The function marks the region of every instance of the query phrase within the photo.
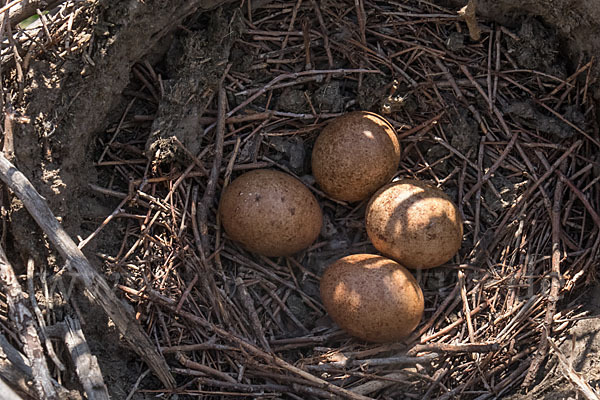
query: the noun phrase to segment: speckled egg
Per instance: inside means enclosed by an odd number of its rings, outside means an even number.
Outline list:
[[[315,197],[302,182],[288,174],[273,170],[261,169],[245,173],[229,184],[221,197],[219,208],[221,222],[228,237],[240,243],[249,250],[267,256],[284,256],[293,254],[306,248],[314,242],[320,233],[323,218],[322,212]]]
[[[439,189],[422,181],[404,179],[385,186],[373,195],[366,209],[366,231],[373,245],[383,254],[412,269],[423,269],[439,266],[450,260],[460,248],[463,234],[462,218],[458,209],[449,196]]]
[[[389,122],[382,117],[374,113],[361,111],[348,113],[331,121],[323,130],[316,140],[312,154],[312,172],[320,188],[331,197],[338,200],[353,202],[365,199],[393,177],[398,167],[400,159],[400,146],[394,129]]]
[[[401,340],[410,335],[420,322],[424,309],[424,300],[421,288],[408,270],[393,260],[373,254],[356,254],[341,258],[328,267],[321,278],[320,289],[323,305],[335,323],[351,335],[369,342],[388,342]]]

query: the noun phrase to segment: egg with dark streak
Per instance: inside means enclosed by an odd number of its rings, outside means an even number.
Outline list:
[[[323,218],[321,209],[315,197],[302,182],[288,174],[274,170],[260,169],[245,173],[229,184],[222,194],[219,207],[220,218],[224,229],[229,238],[240,243],[250,251],[267,256],[285,256],[294,254],[310,246],[316,239],[320,232]]]

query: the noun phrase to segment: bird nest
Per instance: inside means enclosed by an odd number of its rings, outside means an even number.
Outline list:
[[[178,382],[175,391],[157,385],[152,391],[193,395],[310,398],[493,398],[530,385],[544,368],[548,355],[564,340],[573,321],[584,315],[582,289],[594,279],[600,244],[598,207],[599,195],[598,124],[590,87],[593,83],[592,60],[569,66],[559,55],[557,39],[535,19],[523,19],[520,29],[512,29],[487,22],[423,1],[298,1],[269,3],[260,8],[233,8],[212,14],[210,20],[194,17],[182,27],[164,62],[135,64],[127,96],[132,103],[100,140],[102,155],[96,160],[104,187],[94,186],[95,191],[122,201],[105,223],[120,225],[122,243],[112,254],[102,253],[107,274],[116,278],[122,295],[136,308],[138,318],[169,363]],[[464,237],[461,251],[445,266],[414,272],[425,294],[425,314],[414,334],[403,342],[372,345],[348,336],[329,319],[319,297],[319,278],[328,263],[352,253],[376,253],[365,234],[364,203],[348,204],[333,200],[319,190],[310,174],[310,154],[315,138],[329,119],[357,109],[379,112],[396,128],[402,147],[402,159],[396,176],[426,180],[452,196],[464,218]],[[325,225],[318,240],[309,249],[291,257],[267,258],[247,251],[227,238],[218,221],[217,208],[220,194],[230,181],[246,170],[270,167],[300,178],[321,202]],[[194,122],[192,133],[181,133],[176,129],[186,117]],[[222,60],[204,51],[207,39],[222,52]],[[189,97],[174,99],[183,86],[194,90]]]

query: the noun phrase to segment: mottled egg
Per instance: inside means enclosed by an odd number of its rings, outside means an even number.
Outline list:
[[[374,342],[383,342],[398,341],[410,335],[420,322],[424,309],[424,300],[421,288],[408,270],[393,260],[378,255],[368,254],[356,254],[341,258],[333,263],[325,270],[320,283],[320,292],[324,307],[335,323],[351,335],[364,340]]]
[[[312,154],[312,171],[316,181],[321,189],[331,197],[338,200],[353,202],[363,200],[389,181],[395,175],[400,159],[400,146],[394,129],[389,122],[379,115],[369,112],[351,112],[335,119],[328,124],[319,135],[315,143]]]
[[[321,209],[315,197],[302,182],[288,174],[274,170],[260,169],[245,173],[233,181],[224,191],[221,197],[219,208],[220,217],[223,227],[229,238],[240,243],[249,250],[267,256],[284,256],[293,254],[306,248],[314,242],[320,233],[323,218]]]
[[[459,210],[447,194],[430,184],[415,180],[405,179],[390,184],[383,187],[373,195],[366,209],[366,231],[375,248],[385,255],[412,269],[423,269],[439,266],[450,260],[460,249],[463,233],[463,224]]]

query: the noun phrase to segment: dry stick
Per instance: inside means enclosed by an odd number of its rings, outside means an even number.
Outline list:
[[[1,19],[0,26],[0,39],[3,40],[4,38],[4,34],[8,27],[6,27],[9,23],[8,16],[4,15]],[[8,110],[5,107],[5,102],[7,96],[3,95],[7,92],[6,91],[2,82],[0,82],[0,107],[6,111]],[[5,140],[8,140],[6,135],[10,135],[12,138],[12,132],[5,132]],[[2,64],[0,61],[0,74],[4,74],[4,71],[2,69]],[[5,122],[6,124],[6,119]]]
[[[279,82],[285,79],[296,79],[303,76],[335,74],[365,73],[381,73],[377,70],[361,69],[331,69],[327,70],[314,70],[291,73],[279,75],[274,78],[259,90],[252,95],[247,99],[227,113],[226,116],[228,118],[245,107],[270,89]],[[206,128],[206,132],[210,131],[215,125],[214,123]]]
[[[566,183],[576,196],[583,204],[586,209],[590,214],[590,215],[596,224],[599,229],[600,227],[600,217],[583,193],[561,172],[557,170],[557,173],[560,178],[562,182]]]
[[[556,311],[556,306],[561,285],[560,282],[561,277],[560,268],[561,255],[560,244],[560,239],[561,227],[560,222],[562,195],[564,184],[560,179],[555,186],[553,207],[552,208],[552,254],[551,258],[552,276],[551,284],[544,326],[538,350],[530,366],[526,376],[521,386],[524,387],[529,387],[532,382],[535,378],[540,367],[548,351],[548,340],[551,333],[553,319]]]
[[[491,30],[488,42],[487,70],[486,76],[487,94],[489,107],[489,111],[493,110],[492,109],[492,105],[493,93],[491,75],[492,59],[494,36],[495,30]]]
[[[90,264],[85,256],[64,230],[46,203],[45,199],[39,194],[25,176],[14,167],[4,156],[0,153],[0,179],[16,194],[59,252],[66,260],[68,265],[78,273],[78,277],[83,281],[85,288],[96,303],[100,305],[115,324],[135,352],[146,362],[166,387],[173,388],[175,381],[164,358],[158,352],[153,344],[129,312],[122,304],[106,281]]]
[[[431,353],[420,356],[399,356],[393,357],[379,358],[356,360],[352,361],[351,364],[353,366],[359,366],[363,368],[368,367],[382,366],[397,365],[411,365],[431,362],[439,357],[439,354],[435,353]]]
[[[12,387],[30,398],[35,398],[36,396],[31,384],[32,371],[28,364],[29,362],[25,356],[12,346],[2,334],[0,334],[0,377],[10,383]]]
[[[21,1],[15,0],[0,9],[0,14],[4,14],[7,10],[9,15],[10,25],[13,27],[28,17],[34,15],[38,9],[41,11],[54,8],[66,0],[56,0],[52,1],[42,0],[35,0]]]
[[[186,345],[182,345],[167,347],[162,347],[161,349],[163,353],[170,353],[188,351],[208,350],[229,351],[236,351],[240,349],[227,345],[217,344],[212,340],[208,342]]]
[[[448,391],[448,390],[441,382],[443,378],[445,378],[449,371],[449,368],[445,367],[436,370],[436,371],[432,377],[434,380],[428,389],[422,397],[423,400],[429,400],[434,391],[437,387],[441,387],[443,390]]]
[[[382,380],[372,380],[351,389],[352,392],[357,394],[364,395],[368,395],[393,385],[397,383],[395,381],[403,378],[407,375],[404,373],[395,372],[381,376]]]
[[[184,366],[188,368],[202,372],[206,374],[212,375],[225,381],[232,383],[236,383],[236,380],[231,376],[223,372],[208,366],[191,360],[184,355],[180,352],[177,352],[176,355],[177,360]]]
[[[551,97],[558,93],[563,87],[569,84],[569,82],[573,81],[576,77],[587,69],[590,68],[594,60],[592,56],[592,59],[587,63],[566,79],[562,81],[561,82],[558,86],[549,93],[546,97],[550,98]]]
[[[96,357],[92,355],[81,328],[79,321],[66,316],[64,324],[64,341],[75,366],[76,373],[83,387],[88,399],[93,400],[108,400],[109,396],[107,388],[105,385]]]
[[[303,43],[305,56],[305,69],[308,70],[312,69],[311,57],[311,53],[309,25],[309,21],[307,17],[304,17],[302,24],[303,39]]]
[[[437,66],[442,72],[446,78],[451,84],[457,98],[470,110],[474,117],[477,122],[479,123],[480,127],[485,134],[487,134],[487,130],[484,124],[480,114],[470,102],[466,99],[464,95],[460,89],[454,78],[448,69],[441,61],[439,58],[435,57],[435,61]]]
[[[320,25],[322,33],[324,46],[328,60],[328,64],[331,69],[334,64],[333,58],[329,41],[328,31],[318,4],[315,0],[310,0],[315,10],[316,15]]]
[[[476,89],[481,95],[491,106],[493,112],[496,116],[500,125],[504,131],[508,138],[513,136],[513,134],[504,120],[503,116],[499,109],[494,105],[491,102],[487,97],[481,86],[477,82],[470,73],[468,69],[464,65],[460,66],[461,70],[472,83]]]
[[[405,139],[407,137],[426,128],[432,129],[435,124],[437,124],[440,119],[447,111],[443,111],[438,114],[430,119],[418,125],[397,135],[399,140]]]
[[[54,363],[60,371],[65,371],[65,367],[56,354],[51,341],[46,335],[45,330],[46,325],[45,320],[36,300],[33,281],[34,273],[34,262],[32,258],[29,258],[27,265],[27,284],[29,299],[35,315],[36,315],[40,330],[40,336],[46,346],[47,352]]]
[[[105,218],[105,220],[98,226],[94,232],[90,234],[87,238],[81,241],[78,245],[79,250],[84,248],[90,241],[94,239],[103,228],[107,226],[109,222],[113,219],[120,213],[123,211],[123,208],[128,201],[130,201],[130,195],[127,195],[109,216]]]
[[[548,339],[549,343],[555,352],[558,358],[566,378],[574,385],[575,385],[587,400],[598,400],[600,399],[597,394],[594,390],[573,368],[571,364],[557,346],[552,339]]]
[[[131,400],[131,399],[137,391],[139,386],[144,378],[150,373],[150,369],[147,369],[140,375],[134,384],[128,395],[125,400]]]
[[[227,100],[226,93],[221,80],[218,91],[217,130],[215,140],[215,155],[205,191],[201,200],[196,205],[197,211],[197,224],[199,229],[200,243],[204,252],[200,257],[204,260],[208,260],[211,253],[208,230],[208,215],[209,209],[213,201],[220,172],[223,156],[223,149],[224,143]],[[213,275],[210,274],[205,276],[204,283],[213,289],[214,296],[211,300],[221,318],[229,321],[229,314],[223,304],[220,293],[216,288],[216,284]],[[231,65],[230,63],[227,67],[222,79],[225,77]],[[205,263],[205,269],[209,265]]]
[[[485,174],[464,196],[462,201],[464,205],[476,191],[477,192],[490,178],[493,174],[501,165],[504,160],[508,155],[514,146],[519,135],[516,133],[513,134],[511,139],[500,156],[489,169]]]
[[[11,363],[13,367],[22,373],[26,375],[31,376],[31,368],[28,360],[20,351],[13,347],[4,335],[0,333],[0,349],[1,353],[0,360],[0,366],[3,360],[5,360]],[[0,376],[2,373],[1,366],[0,368]]]
[[[272,396],[267,396],[268,392],[285,393],[289,395],[294,395],[290,393],[290,389],[318,398],[333,399],[338,398],[328,392],[318,389],[312,387],[294,383],[290,386],[269,383],[265,384],[245,384],[237,381],[234,383],[221,381],[201,376],[195,379],[195,381],[201,384],[209,386],[219,387],[223,389],[235,390],[243,392],[258,392],[254,397],[258,395],[262,398],[267,398]],[[178,369],[177,372],[193,376],[198,375],[194,370],[182,370]],[[291,397],[294,398],[302,398],[300,397]],[[280,396],[275,397],[280,399]]]
[[[476,191],[475,206],[474,224],[473,237],[473,243],[478,243],[481,225],[480,223],[481,213],[481,184]],[[482,180],[482,174],[484,170],[483,166],[483,162],[485,154],[485,136],[481,136],[478,151],[477,166],[478,164],[477,173],[477,180],[476,187]],[[463,198],[460,203],[461,207],[465,205],[465,198],[463,194]],[[466,169],[466,163],[465,165],[465,171]]]
[[[416,355],[417,353],[424,352],[451,353],[485,353],[497,351],[501,349],[500,343],[460,343],[456,344],[436,343],[429,344],[417,345],[410,349],[408,353],[410,355]]]
[[[421,343],[425,343],[436,338],[445,334],[451,331],[455,328],[459,326],[465,321],[464,317],[457,318],[457,320],[434,333],[421,339]],[[485,309],[489,304],[490,300],[480,304],[471,311],[470,314],[471,318],[473,316],[483,309]]]
[[[293,30],[295,21],[297,16],[298,9],[299,9],[302,3],[302,0],[297,0],[296,4],[293,9],[291,19],[288,28],[288,32],[290,32]],[[290,35],[286,34],[282,43],[281,48],[282,50],[286,48],[288,40]],[[282,51],[279,58],[282,59],[284,54]]]
[[[4,141],[2,150],[5,156],[10,160],[14,160],[15,156],[14,145],[13,124],[14,112],[11,112],[12,106],[8,101],[5,108],[6,110],[4,114]]]
[[[492,95],[491,101],[493,106],[495,104],[497,96],[498,82],[500,70],[501,62],[501,36],[502,32],[501,29],[496,28],[495,42],[496,51],[495,70]]]
[[[463,306],[463,313],[466,319],[469,336],[471,343],[475,343],[475,333],[472,322],[470,314],[470,309],[467,296],[465,284],[465,278],[464,271],[460,270],[458,272],[458,277],[460,286],[460,290],[461,298]]]
[[[578,140],[566,150],[542,176],[529,187],[513,207],[506,213],[496,230],[494,236],[496,239],[491,242],[486,248],[494,247],[502,237],[501,233],[505,228],[507,223],[514,214],[529,197],[558,167],[566,158],[582,144],[582,140]]]
[[[58,399],[46,361],[43,349],[39,338],[37,332],[33,316],[25,304],[25,298],[20,285],[2,247],[0,245],[0,286],[6,296],[10,316],[16,326],[25,354],[29,360],[31,366],[35,391],[41,399]]]
[[[270,346],[265,336],[264,330],[259,318],[252,298],[248,292],[246,286],[241,278],[237,277],[235,281],[238,294],[242,303],[248,312],[250,319],[251,324],[261,344],[265,350],[271,352]]]
[[[180,310],[177,314],[215,333],[223,338],[239,345],[245,350],[252,355],[264,359],[265,361],[273,363],[279,367],[298,375],[320,388],[348,399],[359,400],[367,400],[371,398],[356,394],[348,390],[338,387],[303,370],[290,364],[284,360],[273,354],[268,353],[262,350],[243,339],[215,325],[210,322],[191,313]],[[175,307],[163,298],[157,297],[155,298],[175,313]]]
[[[202,245],[207,257],[209,250],[207,221],[208,215],[208,209],[213,201],[223,156],[223,147],[225,131],[225,119],[226,97],[225,89],[221,86],[218,92],[218,114],[216,138],[215,155],[206,188],[200,204],[198,204],[198,210],[200,225],[200,229]]]
[[[363,0],[354,0],[355,6],[356,11],[358,19],[360,35],[361,42],[363,46],[367,47],[367,42],[365,29],[366,25],[366,17]],[[358,89],[360,90],[362,87],[363,78],[363,74],[361,73],[358,80]],[[365,58],[361,57],[359,66],[363,69],[365,62]]]
[[[460,283],[457,283],[452,291],[444,300],[440,306],[438,306],[436,310],[427,323],[426,323],[406,341],[410,343],[416,340],[419,340],[419,337],[432,327],[435,322],[439,317],[443,313],[453,300],[459,291],[460,287]]]
[[[600,142],[571,121],[567,120],[566,118],[556,111],[542,102],[536,99],[535,94],[525,87],[507,76],[503,76],[503,80],[504,79],[511,83],[530,94],[532,97],[532,101],[554,115],[557,118],[568,125],[576,131],[586,137],[589,141],[593,143],[598,147],[600,147]]]
[[[2,399],[5,400],[24,400],[8,386],[0,376],[0,393],[2,393]]]

